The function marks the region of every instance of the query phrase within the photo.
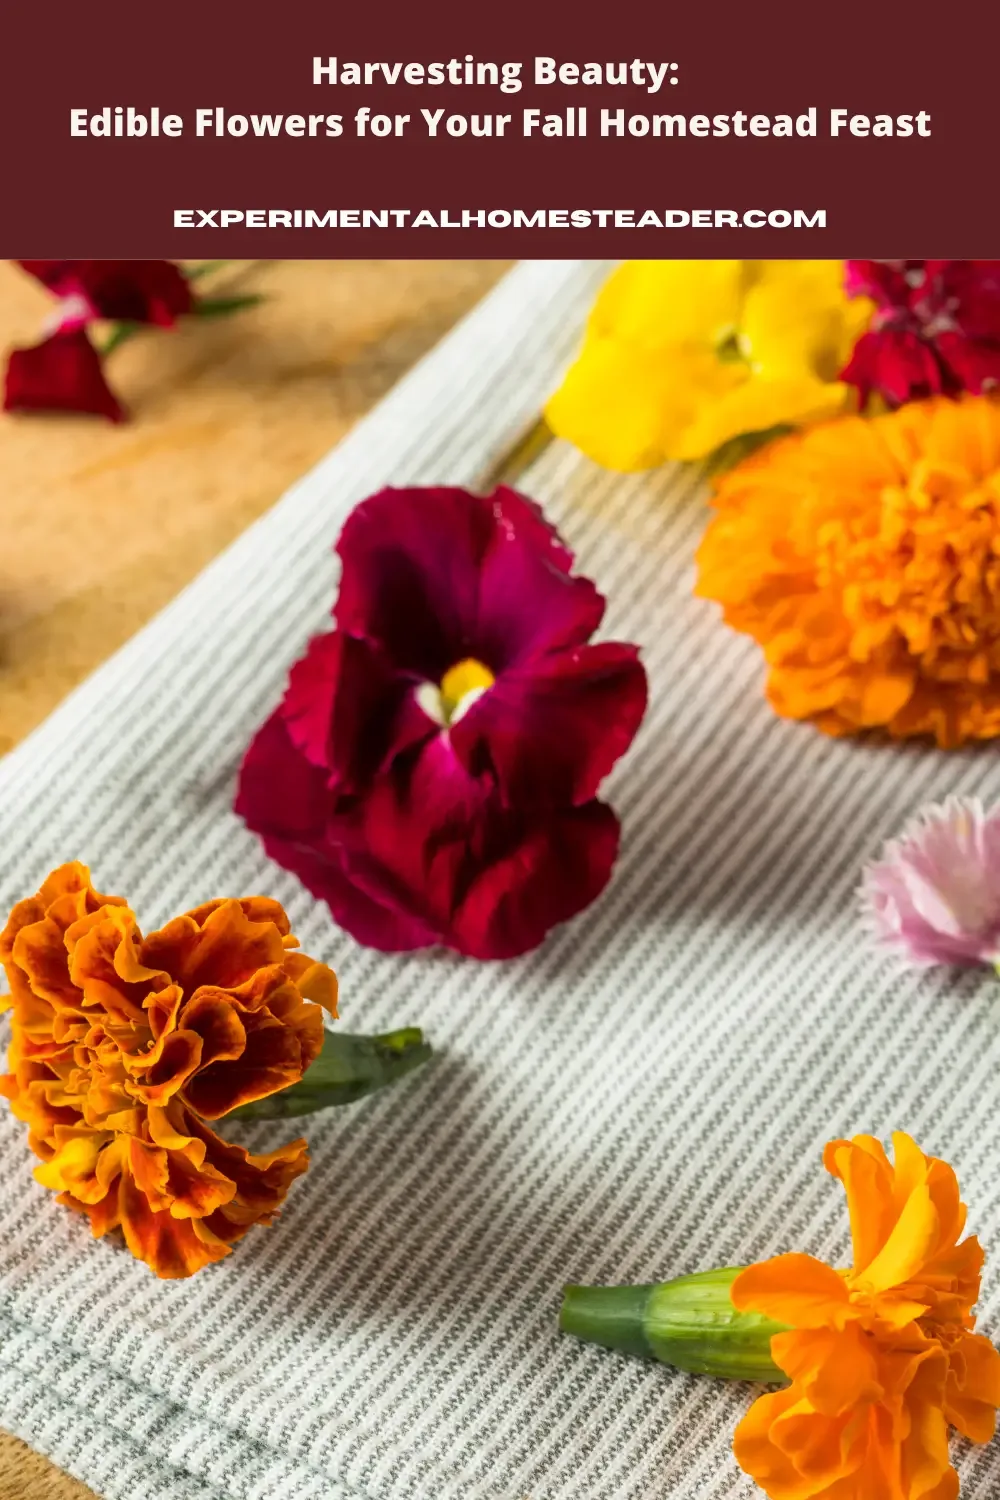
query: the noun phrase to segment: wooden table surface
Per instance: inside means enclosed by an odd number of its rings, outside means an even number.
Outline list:
[[[189,320],[175,331],[148,330],[109,359],[108,377],[132,412],[133,421],[118,428],[95,418],[0,416],[0,754],[40,722],[76,684],[129,637],[329,449],[498,278],[507,265],[493,261],[302,261],[231,264],[213,277],[220,292],[228,282],[266,296],[261,305],[220,321]],[[0,1432],[0,1500],[93,1500],[92,1493],[14,1439]],[[0,263],[0,352],[14,342],[33,342],[52,298],[9,263]]]

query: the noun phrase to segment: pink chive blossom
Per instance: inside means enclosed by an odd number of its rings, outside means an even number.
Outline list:
[[[1000,958],[1000,809],[987,813],[978,799],[954,796],[924,809],[864,872],[861,896],[864,913],[877,939],[914,966],[996,964]]]

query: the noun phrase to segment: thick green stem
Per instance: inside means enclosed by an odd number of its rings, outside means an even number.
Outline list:
[[[408,1027],[384,1034],[368,1036],[327,1031],[322,1052],[298,1083],[266,1098],[241,1106],[225,1118],[253,1120],[296,1117],[330,1107],[350,1104],[398,1080],[424,1063],[432,1054],[420,1028]]]
[[[659,1360],[678,1369],[720,1377],[768,1383],[782,1382],[786,1379],[770,1357],[771,1338],[786,1327],[757,1314],[737,1312],[732,1303],[729,1290],[740,1269],[727,1268],[681,1277],[669,1282],[642,1286],[565,1287],[560,1319],[560,1329],[582,1339],[614,1349]]]

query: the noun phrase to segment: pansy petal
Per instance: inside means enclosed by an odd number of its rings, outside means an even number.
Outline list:
[[[51,261],[29,260],[18,263],[64,302],[77,297],[87,304],[91,318],[134,323],[150,323],[165,327],[171,326],[179,316],[192,311],[195,301],[188,281],[176,263],[164,260],[75,260]]]
[[[363,801],[352,823],[341,826],[343,871],[366,896],[401,916],[415,937],[436,932],[436,940],[477,958],[510,958],[537,946],[552,927],[564,921],[595,899],[607,882],[617,854],[620,827],[612,811],[598,802],[527,815],[486,804],[471,822],[466,811],[479,794],[463,773],[436,771],[426,754],[409,786],[383,785]],[[399,930],[394,923],[388,926],[385,946],[398,941]],[[352,915],[339,906],[339,920]],[[369,921],[374,914],[368,906],[362,913]]]
[[[548,654],[584,643],[600,624],[606,601],[589,579],[571,576],[532,547],[525,546],[519,536],[509,537],[500,532],[491,545],[482,565],[474,654],[488,664],[498,678]]]
[[[507,806],[578,804],[591,800],[605,776],[631,743],[646,708],[647,685],[636,647],[608,643],[577,648],[504,673],[449,730],[453,748],[471,774],[492,771]]]
[[[499,832],[489,860],[480,865],[453,918],[451,933],[458,950],[480,958],[513,958],[538,946],[551,930],[591,904],[607,885],[618,853],[620,828],[612,809],[595,800],[571,809],[557,809],[547,818]]]
[[[327,775],[296,751],[283,717],[279,712],[272,715],[255,735],[246,753],[240,771],[234,810],[258,834],[273,832],[293,844],[298,838],[319,837],[332,807]]]
[[[13,350],[8,359],[3,408],[9,411],[62,411],[103,416],[115,423],[125,420],[125,412],[106,381],[100,358],[83,328],[54,335],[35,346]]]
[[[287,690],[279,711],[293,744],[311,765],[328,771],[330,790],[347,793],[359,791],[391,760],[435,731],[435,727],[414,701],[414,677],[397,671],[380,647],[337,630],[313,639],[303,657],[292,667]]]
[[[465,490],[441,487],[416,490],[384,489],[356,507],[344,525],[337,547],[343,566],[335,617],[340,630],[377,642],[398,667],[436,682],[452,664],[475,654],[480,565],[493,537],[493,518],[489,505],[481,499],[476,504]]]
[[[739,436],[766,432],[773,428],[818,422],[843,413],[851,397],[849,387],[841,383],[820,381],[807,370],[794,374],[748,379],[719,394],[714,400],[704,402],[692,416],[677,447],[675,457],[691,459],[713,452]]]
[[[556,436],[566,439],[603,467],[621,472],[633,472],[651,468],[680,453],[680,444],[700,405],[713,392],[705,390],[706,380],[716,381],[716,362],[704,360],[698,365],[702,379],[693,378],[689,360],[684,363],[685,379],[679,382],[672,362],[655,353],[635,349],[604,336],[591,338],[544,409],[547,422]],[[727,387],[734,378],[719,366],[720,378]]]

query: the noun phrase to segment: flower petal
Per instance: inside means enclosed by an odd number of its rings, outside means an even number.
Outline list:
[[[91,318],[138,323],[150,323],[165,327],[172,326],[178,316],[193,311],[194,299],[189,283],[177,265],[168,260],[99,260],[29,261],[18,263],[62,300],[78,297],[87,301]]]
[[[997,1409],[1000,1405],[1000,1354],[987,1337],[963,1330],[958,1338],[950,1365],[944,1409],[948,1422],[971,1441],[983,1444],[994,1437]]]
[[[873,1342],[853,1323],[842,1328],[797,1328],[788,1333],[775,1335],[771,1344],[772,1357],[817,1412],[829,1417],[838,1417],[855,1407],[879,1400],[884,1394]]]
[[[336,1014],[336,976],[322,964],[300,951],[280,904],[262,897],[207,902],[141,940],[134,915],[122,901],[95,893],[82,865],[55,871],[34,899],[18,904],[0,939],[0,955],[14,988],[10,1066],[2,1091],[29,1126],[29,1144],[42,1160],[37,1179],[86,1216],[96,1237],[121,1224],[129,1249],[163,1277],[185,1276],[222,1256],[255,1223],[271,1222],[291,1182],[308,1164],[303,1140],[261,1157],[221,1141],[191,1107],[213,1116],[297,1082],[323,1046],[323,1008]],[[53,998],[35,994],[39,982]]]
[[[788,1412],[801,1405],[799,1396],[790,1389],[759,1397],[736,1428],[733,1438],[733,1450],[737,1461],[772,1500],[810,1500],[810,1496],[817,1494],[816,1488],[804,1481],[791,1459],[775,1444],[772,1434],[775,1423]]]
[[[357,808],[352,818],[338,821],[336,830],[343,842],[344,869],[364,892],[437,932],[439,941],[477,958],[513,957],[537,946],[552,927],[574,915],[596,897],[608,880],[617,852],[620,828],[612,811],[594,800],[579,807],[527,813],[502,807],[498,796],[469,777],[446,742],[433,742],[419,758],[408,780],[381,783]]]
[[[600,336],[611,336],[638,347],[658,351],[717,344],[737,325],[747,283],[759,263],[736,260],[644,260],[627,262],[614,271],[598,295],[590,320],[590,331]]]
[[[378,644],[397,669],[436,684],[457,663],[471,657],[482,661],[496,676],[506,663],[533,646],[553,647],[586,638],[599,620],[603,602],[589,581],[568,577],[566,550],[533,503],[507,488],[485,498],[456,488],[385,489],[354,508],[336,545],[344,567],[334,617],[343,632]],[[531,610],[511,591],[519,586],[530,591]]]
[[[118,1193],[118,1211],[127,1246],[133,1255],[144,1262],[162,1279],[179,1279],[188,1277],[204,1267],[225,1257],[229,1253],[229,1245],[209,1232],[199,1234],[191,1218],[175,1218],[168,1209],[155,1210],[131,1174],[125,1171],[120,1178]]]
[[[56,333],[35,346],[13,350],[8,359],[3,409],[10,411],[69,411],[103,416],[115,423],[125,420],[126,414],[105,379],[100,358],[83,328],[65,333]]]
[[[628,749],[644,714],[647,698],[646,676],[635,647],[606,642],[555,655],[506,671],[450,729],[450,740],[457,756],[473,776],[489,770],[497,781],[503,801],[509,806],[577,805],[590,800],[619,757]]]
[[[700,411],[741,380],[736,368],[721,365],[712,355],[695,350],[673,359],[602,336],[593,336],[588,342],[545,408],[546,421],[557,436],[566,439],[603,467],[620,472],[633,472],[651,468],[690,449],[684,437]]]
[[[751,1311],[798,1329],[844,1327],[850,1308],[847,1286],[838,1273],[810,1255],[789,1252],[743,1270],[734,1280],[731,1290],[731,1300],[738,1311]]]
[[[412,675],[397,671],[380,647],[337,631],[313,639],[303,657],[293,666],[280,712],[291,740],[312,765],[328,770],[330,786],[338,792],[350,793],[362,790],[376,772],[388,767],[396,756],[435,732],[435,725],[417,705]]]
[[[599,626],[605,610],[604,598],[588,578],[574,577],[551,560],[551,548],[545,552],[525,544],[520,532],[498,530],[482,564],[474,656],[491,666],[495,678],[555,651],[583,644]]]
[[[950,797],[941,805],[928,806],[897,838],[886,844],[881,859],[865,867],[862,885],[862,904],[866,916],[877,938],[916,965],[986,963],[1000,957],[1000,814],[986,814],[978,799]]]

